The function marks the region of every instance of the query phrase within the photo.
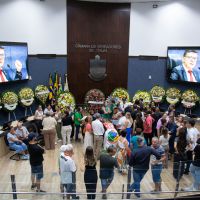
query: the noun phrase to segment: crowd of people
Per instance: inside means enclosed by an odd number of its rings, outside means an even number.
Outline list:
[[[95,199],[95,195],[98,178],[96,167],[98,160],[100,163],[100,168],[99,177],[101,181],[102,191],[102,198],[106,199],[106,192],[114,177],[114,168],[116,167],[119,173],[123,175],[127,174],[128,166],[133,167],[133,182],[128,190],[140,198],[140,183],[151,166],[152,178],[156,188],[151,192],[158,192],[162,191],[161,184],[161,174],[163,168],[168,168],[168,160],[173,160],[173,175],[175,179],[179,181],[182,175],[191,173],[193,177],[193,184],[189,187],[183,189],[187,191],[199,190],[200,182],[200,135],[198,130],[195,126],[195,119],[186,120],[181,116],[177,116],[174,104],[169,106],[167,112],[161,112],[160,109],[153,104],[144,103],[142,99],[136,100],[134,105],[128,104],[125,99],[117,104],[114,100],[105,103],[100,110],[88,110],[79,106],[73,111],[69,106],[63,114],[58,106],[52,107],[49,105],[43,110],[40,105],[35,113],[35,119],[39,133],[28,132],[28,130],[19,123],[16,130],[12,127],[8,136],[9,145],[22,155],[22,159],[30,159],[32,175],[32,190],[37,186],[37,191],[42,192],[40,188],[40,180],[43,176],[43,169],[42,165],[44,149],[37,144],[38,133],[44,136],[45,150],[55,149],[55,145],[58,141],[62,141],[61,152],[59,156],[59,168],[61,179],[61,190],[71,194],[73,200],[79,198],[74,194],[76,190],[75,183],[75,173],[77,168],[73,159],[73,149],[72,142],[80,142],[83,138],[84,170],[84,178],[88,199]]]

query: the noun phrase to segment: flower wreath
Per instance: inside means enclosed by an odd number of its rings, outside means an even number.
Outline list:
[[[59,108],[60,106],[61,112],[65,112],[65,111],[68,105],[69,106],[73,109],[75,108],[75,99],[73,95],[71,94],[73,93],[67,92],[63,92],[65,93],[61,93],[58,97],[57,101]]]
[[[165,91],[163,87],[159,86],[154,86],[150,91],[151,96],[152,100],[156,103],[160,103],[163,99],[163,98],[165,95]]]
[[[135,100],[143,99],[143,102],[146,103],[150,103],[151,101],[151,96],[149,92],[145,91],[138,90],[135,94],[132,100],[134,104]]]
[[[169,104],[174,104],[174,105],[179,102],[181,95],[181,93],[179,89],[175,88],[169,88],[166,92],[166,99]]]
[[[128,103],[130,101],[130,97],[128,91],[126,89],[122,88],[116,88],[116,90],[115,88],[111,94],[112,98],[117,98],[121,101],[123,98],[127,100]]]
[[[27,87],[28,88],[22,88],[19,92],[18,96],[19,96],[20,103],[24,106],[27,107],[32,105],[34,101],[34,93],[32,89]]]
[[[48,88],[44,85],[38,85],[37,87],[36,85],[35,92],[35,97],[44,105],[45,104],[49,94],[49,92]]]
[[[18,98],[17,94],[11,91],[6,91],[8,92],[4,92],[2,96],[2,101],[4,109],[10,112],[15,110],[18,104]]]
[[[97,89],[92,89],[88,91],[85,96],[85,101],[86,105],[89,101],[100,102],[104,102],[105,100],[105,96],[103,92],[101,90]]]
[[[184,91],[181,97],[182,101],[180,102],[182,103],[184,107],[189,108],[193,108],[191,107],[195,106],[196,102],[200,99],[199,98],[196,92],[192,90],[188,90]]]

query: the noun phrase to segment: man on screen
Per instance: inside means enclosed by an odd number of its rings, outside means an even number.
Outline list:
[[[182,62],[182,64],[177,66],[172,69],[172,72],[170,78],[173,80],[179,80],[191,82],[200,82],[200,71],[198,67],[196,67],[197,62],[198,58],[198,54],[197,51],[193,50],[186,50],[183,55]]]
[[[7,76],[3,69],[4,64],[5,60],[5,52],[3,47],[0,47],[0,82],[7,82],[8,80]]]
[[[22,65],[21,61],[17,60],[16,59],[14,66],[15,66],[14,70],[8,63],[6,66],[5,61],[5,51],[4,47],[1,47],[0,45],[0,82],[6,82],[14,80],[20,80],[24,78],[26,78],[22,76]],[[25,72],[24,75],[26,75]]]

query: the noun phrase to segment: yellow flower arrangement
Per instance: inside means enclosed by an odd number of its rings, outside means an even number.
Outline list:
[[[195,106],[196,102],[199,101],[199,98],[196,92],[192,90],[187,90],[185,91],[184,91],[181,97],[183,106],[187,108],[191,108],[191,107]]]
[[[124,97],[129,103],[130,98],[129,94],[127,90],[123,88],[118,88],[114,89],[114,90],[111,94],[112,98],[119,98],[121,101]]]
[[[32,105],[32,104],[34,100],[34,93],[32,89],[30,88],[24,88],[19,91],[19,96],[18,94],[20,102],[23,106],[28,106]]]
[[[175,88],[169,88],[166,92],[166,98],[167,102],[171,104],[175,104],[178,103],[181,96],[181,93],[179,89]]]
[[[164,88],[163,88],[160,86],[154,86],[150,91],[151,96],[153,101],[157,103],[161,102],[162,101],[164,96],[165,96],[165,92]]]
[[[73,95],[69,92],[65,92],[59,95],[57,100],[58,104],[59,108],[60,106],[61,112],[65,112],[65,111],[68,105],[69,106],[73,109],[74,109],[75,105],[75,99]]]
[[[147,103],[151,102],[151,95],[146,91],[140,91],[140,90],[136,92],[132,100],[134,104],[135,100],[143,99],[144,104],[145,103]]]
[[[49,94],[49,91],[47,87],[43,85],[38,85],[35,89],[35,95],[38,100],[43,104],[45,104]]]
[[[9,111],[12,111],[16,109],[18,102],[18,98],[17,94],[11,91],[8,91],[4,93],[2,97],[2,102],[4,106],[5,109]]]

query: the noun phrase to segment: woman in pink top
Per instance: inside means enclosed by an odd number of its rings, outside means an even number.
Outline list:
[[[92,120],[92,116],[88,116],[85,120],[86,125],[85,126],[85,131],[84,146],[84,153],[86,149],[88,146],[94,147],[93,146],[93,137],[92,124],[91,126]]]
[[[145,141],[146,139],[147,146],[150,146],[151,145],[152,137],[153,137],[152,134],[152,125],[154,120],[152,116],[151,117],[151,113],[149,110],[147,114],[145,114],[144,129],[143,133],[144,135]]]

